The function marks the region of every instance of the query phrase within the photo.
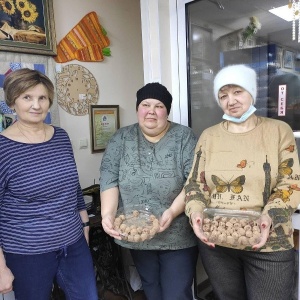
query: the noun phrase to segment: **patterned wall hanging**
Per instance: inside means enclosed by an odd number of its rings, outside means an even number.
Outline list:
[[[57,87],[57,93],[58,103],[62,109],[63,109],[70,114],[80,116],[89,114],[89,108],[91,104],[97,104],[98,100],[99,94],[98,86],[95,78],[90,71],[82,66],[75,64],[71,64],[63,67],[61,72],[57,73],[57,79],[56,77]]]
[[[67,62],[73,60],[83,61],[90,62],[96,62],[103,61],[104,56],[111,56],[109,45],[110,45],[110,41],[104,28],[100,24],[96,12],[90,12],[82,18],[79,22],[59,43],[57,47],[57,56],[54,58],[56,62],[61,63]]]

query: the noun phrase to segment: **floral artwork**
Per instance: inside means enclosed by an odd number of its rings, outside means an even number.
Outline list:
[[[56,47],[55,34],[53,20],[53,15],[52,0],[0,0],[0,50],[29,53],[47,54],[50,49],[50,55],[56,55]],[[33,49],[33,51],[28,50],[27,48]]]
[[[39,25],[35,24],[38,20],[39,14],[37,5],[30,1],[26,0],[0,0],[1,17],[0,21],[2,25],[1,27],[0,38],[2,39],[19,40],[23,40],[24,36],[21,35],[22,31],[31,31],[31,35],[27,34],[28,36],[26,40],[34,43],[38,43],[45,44],[46,40],[45,29],[43,25],[39,19]]]
[[[0,2],[1,8],[6,14],[11,16],[13,20],[13,17],[17,17],[18,20],[22,22],[33,23],[36,21],[39,14],[37,11],[37,9],[36,5],[31,2],[27,0],[1,0]]]

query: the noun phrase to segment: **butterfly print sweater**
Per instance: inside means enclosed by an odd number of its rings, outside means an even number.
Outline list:
[[[213,208],[220,208],[236,210],[254,210],[270,216],[272,220],[272,224],[269,237],[266,244],[260,251],[266,252],[287,250],[293,247],[292,215],[300,203],[300,173],[298,153],[292,129],[284,122],[273,119],[261,117],[259,125],[251,131],[243,133],[232,133],[226,130],[223,122],[204,130],[199,139],[196,147],[193,165],[185,186],[186,198],[186,215],[190,217],[193,212],[202,212],[206,207]]]

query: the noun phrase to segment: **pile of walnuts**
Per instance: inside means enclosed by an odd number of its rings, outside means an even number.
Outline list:
[[[259,224],[258,220],[255,220],[247,218],[229,217],[216,215],[212,218],[204,217],[202,229],[204,233],[207,237],[209,242],[221,245],[238,246],[252,246],[256,244],[260,241],[261,233]]]
[[[160,227],[158,218],[152,214],[146,214],[136,210],[135,209],[132,213],[128,214],[121,214],[115,218],[114,225],[114,229],[119,232],[123,240],[130,242],[142,242],[151,239],[158,231]]]

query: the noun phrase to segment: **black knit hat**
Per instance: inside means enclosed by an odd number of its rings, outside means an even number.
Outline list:
[[[157,82],[153,82],[155,83],[149,83],[137,91],[136,96],[137,98],[136,107],[137,110],[139,105],[143,100],[148,99],[155,99],[161,101],[166,107],[168,115],[170,112],[172,101],[172,96],[169,92],[166,87],[161,84]]]

